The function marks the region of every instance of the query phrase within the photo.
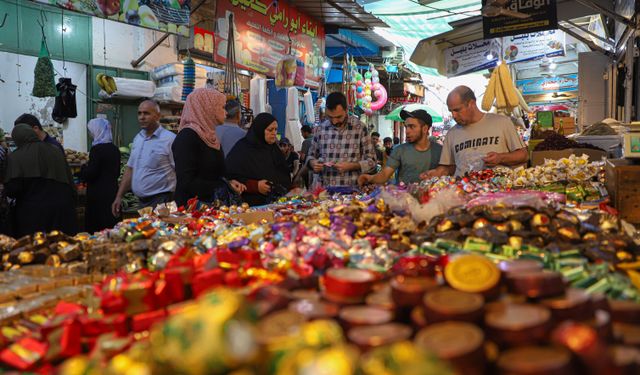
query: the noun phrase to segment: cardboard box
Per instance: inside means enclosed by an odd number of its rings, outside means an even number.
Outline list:
[[[557,160],[568,157],[575,153],[576,156],[580,156],[583,154],[587,154],[590,161],[600,161],[603,157],[607,158],[607,153],[603,151],[591,149],[581,148],[575,149],[568,149],[556,151],[533,151],[530,158],[531,166],[535,166],[544,164],[544,160],[547,159]]]
[[[274,211],[254,211],[250,212],[246,212],[232,215],[232,217],[242,219],[247,225],[255,223],[259,223],[264,220],[268,223],[273,223],[275,219],[274,215]]]
[[[606,187],[611,199],[612,204],[619,212],[619,217],[631,223],[636,225],[640,224],[640,165],[628,159],[609,159],[605,165],[606,177]]]

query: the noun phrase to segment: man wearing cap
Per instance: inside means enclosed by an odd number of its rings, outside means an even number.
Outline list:
[[[291,174],[295,174],[297,172],[297,168],[299,164],[299,157],[297,153],[293,150],[294,148],[288,138],[284,137],[279,141],[279,146],[284,155],[286,162],[287,160],[287,165]]]
[[[525,145],[516,130],[509,117],[495,114],[484,113],[478,108],[473,90],[466,86],[458,86],[447,96],[447,106],[457,124],[447,134],[444,141],[442,154],[438,168],[423,174],[421,178],[449,175],[461,176],[473,170],[481,170],[501,165],[513,168],[525,164],[528,160],[528,153]]]
[[[385,184],[397,169],[399,181],[408,184],[420,181],[420,174],[437,167],[439,162],[442,149],[442,146],[429,140],[429,133],[432,123],[432,118],[425,110],[417,110],[410,112],[402,110],[400,114],[401,118],[405,121],[405,126],[407,143],[401,144],[395,147],[388,158],[385,166],[382,171],[374,175],[363,174],[358,177],[358,184],[361,186],[368,183],[379,184]]]

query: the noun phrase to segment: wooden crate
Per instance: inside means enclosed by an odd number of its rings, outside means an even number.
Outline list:
[[[619,212],[621,218],[633,224],[640,224],[640,164],[635,164],[631,161],[624,159],[609,159],[606,163],[606,186],[612,203]]]

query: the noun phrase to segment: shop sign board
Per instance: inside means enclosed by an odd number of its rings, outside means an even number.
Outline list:
[[[566,34],[559,30],[550,30],[541,32],[527,33],[521,35],[477,41],[449,48],[444,51],[446,73],[448,77],[458,76],[494,67],[501,58],[509,64],[547,57],[565,56]]]
[[[448,77],[462,75],[489,68],[495,67],[500,55],[500,39],[490,39],[477,41],[446,49],[445,52],[445,61],[446,73]]]
[[[484,39],[489,39],[493,38],[554,29],[557,29],[557,11],[556,0],[511,0],[508,8],[512,11],[526,14],[530,17],[522,19],[510,16],[482,17]],[[482,0],[483,6],[494,0]]]
[[[173,0],[169,1],[153,0],[32,0],[36,2],[57,6],[66,10],[74,11],[94,16],[128,24],[180,35],[189,37],[190,7],[191,2],[187,0]]]
[[[222,64],[226,63],[229,15],[233,14],[235,41],[236,61],[239,67],[270,76],[275,76],[277,63],[289,54],[293,55],[305,65],[305,85],[318,88],[323,72],[322,65],[324,61],[325,39],[324,27],[321,23],[296,9],[283,0],[276,1],[258,0],[218,0],[216,8],[218,31],[215,36],[215,47],[214,60]]]
[[[538,59],[544,57],[565,56],[565,33],[559,30],[543,31],[516,35],[502,38],[503,54],[504,60],[508,63],[514,63]]]
[[[564,92],[577,91],[578,87],[578,74],[570,74],[556,77],[549,77],[532,79],[518,80],[516,82],[516,86],[521,90],[523,95],[537,95],[558,92]]]

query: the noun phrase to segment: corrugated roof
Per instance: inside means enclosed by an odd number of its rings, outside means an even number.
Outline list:
[[[336,25],[343,28],[359,28],[388,27],[385,23],[367,11],[354,0],[289,0],[288,2],[301,11],[325,24]]]

